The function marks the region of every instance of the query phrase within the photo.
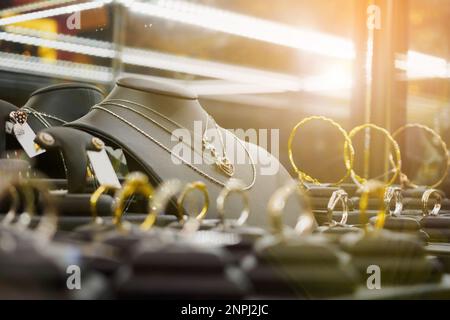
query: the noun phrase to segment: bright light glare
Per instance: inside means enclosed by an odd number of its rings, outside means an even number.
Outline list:
[[[450,78],[450,65],[445,59],[438,57],[434,56],[413,51],[409,51],[407,57],[399,57],[396,61],[396,68],[407,71],[407,77],[410,79],[433,78]]]
[[[57,8],[44,10],[23,14],[13,16],[0,19],[0,26],[8,25],[22,22],[45,18],[77,12],[99,8],[112,1],[113,0],[98,0],[96,1],[71,5]]]
[[[201,5],[179,1],[173,1],[161,0],[154,3],[132,2],[129,8],[134,12],[180,22],[230,34],[303,50],[309,52],[337,58],[348,59],[353,59],[355,55],[353,43],[345,39],[322,33],[315,31],[295,28],[287,25],[245,15]]]

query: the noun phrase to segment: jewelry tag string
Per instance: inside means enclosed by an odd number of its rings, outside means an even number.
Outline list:
[[[367,211],[370,197],[374,195],[379,202],[379,205],[375,227],[375,230],[379,230],[383,228],[385,223],[386,215],[384,199],[386,188],[384,184],[378,181],[374,180],[368,180],[359,188],[362,193],[359,203],[360,217],[360,221],[363,227],[364,232],[367,234],[369,233],[368,226],[367,228],[368,220]]]

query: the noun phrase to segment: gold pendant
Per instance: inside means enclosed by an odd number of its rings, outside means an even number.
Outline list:
[[[227,159],[223,160],[224,159],[221,159],[216,162],[216,166],[223,172],[230,177],[232,177],[234,174],[235,170],[234,165],[230,163]]]

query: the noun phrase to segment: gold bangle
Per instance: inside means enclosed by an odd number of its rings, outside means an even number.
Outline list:
[[[109,192],[113,190],[117,190],[117,187],[110,185],[100,185],[91,196],[90,199],[90,209],[93,220],[93,223],[98,224],[102,223],[102,219],[98,216],[97,205],[100,198],[104,193]]]
[[[386,186],[380,182],[375,180],[369,180],[364,183],[361,187],[362,194],[359,201],[360,217],[361,224],[364,226],[364,230],[367,234],[367,225],[368,221],[367,214],[369,199],[371,195],[375,195],[379,202],[379,207],[375,227],[377,229],[382,229],[384,226],[386,215],[384,203],[384,198]]]
[[[30,190],[30,186],[25,184],[26,181],[20,176],[15,177],[10,174],[8,174],[6,183],[7,187],[2,190],[2,197],[7,192],[14,196],[14,193],[16,197],[15,201],[17,201],[15,210],[11,207],[9,212],[2,222],[3,225],[12,225],[20,230],[24,230],[28,228],[35,211],[35,201],[34,192]],[[23,212],[19,214],[16,220],[17,211],[20,206],[21,200],[21,195],[25,198],[21,203],[25,203]],[[14,219],[17,222],[13,223]],[[20,189],[21,193],[18,193]]]
[[[398,187],[388,187],[385,192],[384,197],[385,212],[389,212],[390,216],[396,216],[396,217],[400,216],[403,210],[403,202],[402,189]],[[392,211],[390,208],[391,203],[394,198],[395,202],[395,209]]]
[[[122,218],[124,211],[125,207],[125,203],[128,198],[135,194],[142,194],[149,201],[153,194],[153,187],[149,183],[148,177],[143,174],[138,172],[134,172],[129,174],[126,179],[122,188],[117,190],[115,194],[116,203],[114,210],[113,222],[117,227],[122,228]]]
[[[422,212],[423,216],[428,216],[426,215],[434,216],[438,216],[441,208],[442,195],[440,191],[435,189],[428,189],[423,193],[421,201],[422,203]],[[436,202],[431,212],[429,211],[428,206],[429,200],[431,196],[434,196]]]
[[[350,138],[346,131],[336,122],[334,120],[321,116],[312,116],[304,119],[298,123],[292,130],[289,137],[288,142],[288,152],[290,161],[293,168],[298,176],[301,183],[309,182],[317,185],[321,184],[319,180],[312,177],[308,175],[297,167],[294,160],[292,146],[293,140],[299,127],[310,121],[316,120],[328,122],[338,129],[343,136],[345,140],[344,146],[345,150],[349,149],[350,157],[345,157],[344,162],[346,169],[346,173],[339,181],[329,184],[334,185],[338,185],[344,181],[350,174],[353,167],[354,157],[354,149]]]
[[[329,200],[327,207],[327,213],[329,226],[345,225],[348,219],[349,206],[348,205],[348,193],[341,189],[333,192],[332,195]],[[334,220],[333,219],[333,213],[334,209],[339,201],[341,202],[342,206],[342,215],[341,220],[339,223]]]
[[[187,194],[196,189],[201,191],[203,194],[204,200],[202,208],[195,218],[197,220],[203,220],[206,215],[209,208],[210,201],[209,200],[209,195],[207,187],[204,183],[200,181],[195,182],[187,183],[180,195],[177,199],[177,208],[178,218],[180,222],[184,223],[185,221],[183,213],[184,209],[184,202],[186,198]]]
[[[371,123],[368,123],[361,125],[354,128],[350,131],[349,136],[350,140],[360,131],[363,129],[370,128],[378,131],[384,134],[392,145],[394,149],[396,158],[395,168],[395,172],[392,178],[387,182],[385,186],[389,186],[393,184],[398,177],[400,173],[401,169],[401,154],[400,149],[397,143],[386,129],[383,128]],[[353,180],[356,184],[360,186],[364,185],[367,181],[367,179],[361,177],[355,172],[353,168],[351,168],[351,176]],[[344,158],[348,159],[348,155],[347,146],[345,147]]]
[[[269,221],[275,235],[285,238],[285,228],[282,216],[288,199],[292,195],[296,195],[300,205],[304,208],[299,215],[295,228],[296,233],[300,235],[306,235],[311,234],[314,230],[316,225],[314,216],[313,216],[307,195],[300,187],[297,182],[293,181],[275,191],[268,202],[268,207]]]
[[[418,128],[423,130],[430,134],[438,140],[439,144],[442,149],[444,156],[444,160],[446,164],[443,174],[437,182],[430,186],[425,187],[433,189],[438,187],[445,179],[447,177],[450,160],[446,143],[438,133],[432,129],[427,126],[420,124],[414,123],[416,124],[408,124],[401,127],[396,130],[392,135],[394,139],[402,132],[410,128]],[[414,188],[417,188],[418,186],[410,181],[406,174],[402,173],[402,185],[407,186]]]
[[[162,211],[166,208],[171,198],[175,196],[182,188],[182,184],[178,179],[173,179],[162,182],[153,194],[151,203],[149,206],[149,212],[145,220],[141,223],[140,228],[143,231],[147,231],[151,229],[155,223],[157,218]]]
[[[216,202],[217,210],[219,214],[219,219],[224,227],[226,223],[225,214],[225,203],[230,194],[235,193],[239,193],[242,197],[244,206],[239,217],[235,222],[234,225],[241,226],[245,224],[248,219],[250,212],[250,207],[249,198],[247,192],[244,190],[245,186],[240,180],[234,179],[230,179],[226,184],[217,197]]]

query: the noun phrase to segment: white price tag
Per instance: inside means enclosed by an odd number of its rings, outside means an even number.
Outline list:
[[[8,121],[7,121],[5,125],[6,132],[14,135],[28,156],[28,157],[32,158],[36,156],[45,152],[46,150],[38,147],[34,141],[36,137],[35,133],[30,126],[26,122],[22,125],[18,123],[14,124]]]
[[[121,188],[121,185],[108,156],[105,149],[99,151],[87,151],[87,153],[90,163],[91,168],[96,178],[100,185],[104,185],[113,186],[117,188]]]

